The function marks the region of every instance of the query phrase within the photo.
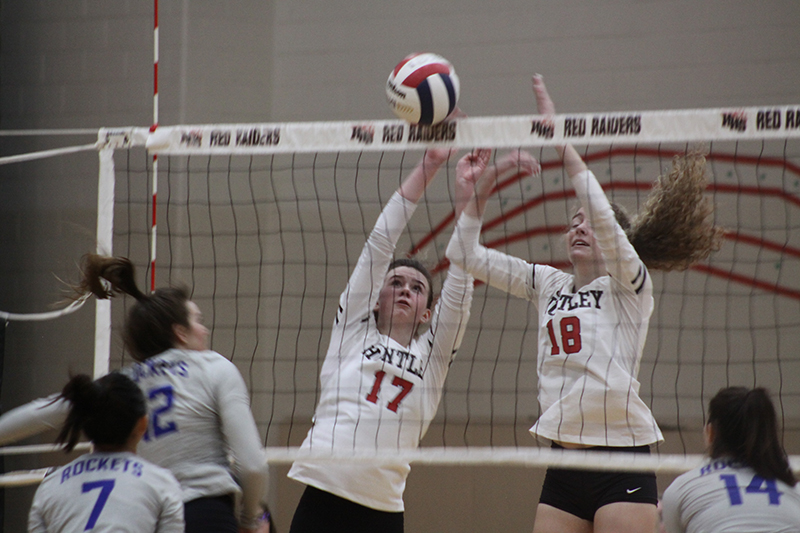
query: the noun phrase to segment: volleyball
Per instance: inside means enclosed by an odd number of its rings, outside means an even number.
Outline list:
[[[455,109],[459,95],[459,80],[451,63],[441,56],[431,53],[420,53],[407,56],[390,73],[386,86],[386,93],[390,107],[396,116],[411,123],[430,125],[440,123]]]

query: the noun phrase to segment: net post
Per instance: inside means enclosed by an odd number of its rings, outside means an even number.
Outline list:
[[[99,151],[98,211],[97,220],[97,253],[109,255],[113,252],[113,226],[115,185],[114,146],[110,143],[106,142]],[[93,376],[97,378],[108,373],[109,369],[111,324],[111,305],[108,299],[103,300],[97,299],[95,314],[95,344]],[[105,135],[101,130],[100,136]]]

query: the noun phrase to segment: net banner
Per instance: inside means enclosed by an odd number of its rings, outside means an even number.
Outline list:
[[[333,151],[366,151],[411,150],[433,145],[467,148],[486,146],[501,148],[555,145],[567,142],[583,145],[653,142],[701,142],[709,139],[734,141],[773,138],[800,138],[800,106],[776,106],[693,110],[567,114],[550,117],[535,115],[465,118],[430,126],[410,124],[402,121],[360,121],[248,124],[161,126],[148,137],[146,145],[150,153],[172,155],[254,153],[258,154]]]

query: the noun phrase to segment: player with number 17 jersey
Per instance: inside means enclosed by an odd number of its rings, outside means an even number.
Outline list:
[[[48,474],[39,487],[34,498],[29,517],[29,532],[40,533],[59,531],[91,531],[95,533],[180,533],[184,532],[183,505],[179,484],[169,471],[152,464],[129,452],[99,452],[84,455]]]
[[[386,205],[365,245],[340,300],[320,378],[322,390],[311,428],[300,449],[313,452],[396,450],[416,448],[436,413],[447,372],[463,336],[468,320],[472,294],[472,278],[455,266],[451,266],[434,310],[430,329],[414,340],[406,347],[378,331],[374,309],[398,239],[415,209],[415,204],[396,193]],[[299,458],[294,463],[288,477],[373,509],[390,512],[404,511],[402,496],[410,467],[408,463],[377,466],[367,462],[337,463]]]

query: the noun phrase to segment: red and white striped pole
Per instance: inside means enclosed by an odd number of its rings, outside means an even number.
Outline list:
[[[156,247],[157,243],[157,208],[158,159],[155,153],[153,157],[152,182],[152,210],[151,233],[150,282],[150,290],[154,292],[155,286]],[[153,123],[149,131],[154,132],[158,126],[159,119],[158,112],[159,108],[158,103],[158,74],[159,52],[158,0],[154,0],[154,85],[153,108]]]

